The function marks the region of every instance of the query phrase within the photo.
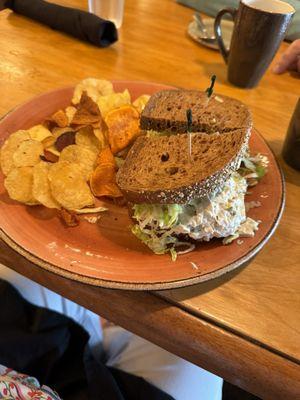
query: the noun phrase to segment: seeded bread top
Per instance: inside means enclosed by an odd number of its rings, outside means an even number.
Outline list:
[[[247,147],[250,129],[237,129],[225,134],[214,134],[198,133],[151,137],[142,136],[137,138],[124,163],[117,174],[117,183],[127,200],[133,203],[184,204],[196,197],[201,197],[211,194],[218,188],[222,187],[225,182],[238,167]],[[189,136],[191,140],[191,159],[189,155]]]
[[[153,94],[142,113],[140,125],[142,130],[154,130],[159,132],[163,131],[177,133],[183,133],[187,131],[186,109],[192,109],[193,121],[191,128],[192,132],[202,132],[211,133],[218,132],[222,133],[241,128],[249,129],[252,125],[252,118],[249,109],[240,101],[221,95],[214,94],[208,99],[206,93],[194,90],[164,90]]]

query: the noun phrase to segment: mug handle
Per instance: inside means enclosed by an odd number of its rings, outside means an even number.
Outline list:
[[[222,37],[221,22],[222,19],[225,14],[230,14],[234,22],[236,14],[237,13],[237,9],[231,8],[226,8],[219,11],[215,19],[214,26],[214,30],[220,51],[223,57],[226,64],[227,64],[230,50],[231,49],[227,50],[226,46],[225,48],[224,42]]]

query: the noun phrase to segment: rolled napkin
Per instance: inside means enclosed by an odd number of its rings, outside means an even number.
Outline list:
[[[50,27],[53,29],[61,31],[82,40],[87,41],[99,47],[107,47],[118,40],[118,35],[117,30],[113,22],[102,19],[95,15],[88,12],[72,8],[62,6],[47,2],[43,0],[7,0],[5,3],[5,7],[9,8],[15,12],[37,21]]]
[[[210,16],[215,17],[220,10],[224,8],[233,7],[237,8],[240,0],[213,0],[215,1],[207,0],[177,0],[177,2],[186,6],[193,8]],[[295,40],[300,38],[300,0],[283,0],[288,3],[294,7],[296,11],[294,15],[288,31],[285,38],[286,40],[291,41]]]

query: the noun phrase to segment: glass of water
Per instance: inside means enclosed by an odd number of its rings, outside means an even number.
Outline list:
[[[122,25],[124,10],[124,0],[88,0],[88,8],[90,12],[104,19],[112,21],[115,25],[117,29]]]

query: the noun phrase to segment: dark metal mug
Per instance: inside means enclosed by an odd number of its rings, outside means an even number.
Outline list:
[[[287,3],[279,0],[241,0],[238,9],[228,8],[221,10],[216,17],[214,27],[215,33],[221,53],[228,67],[228,81],[237,86],[247,88],[255,87],[262,77],[276,53],[284,37],[292,17],[295,11],[293,7]],[[234,27],[229,51],[225,46],[222,37],[221,21],[225,14],[230,14],[234,21]]]

